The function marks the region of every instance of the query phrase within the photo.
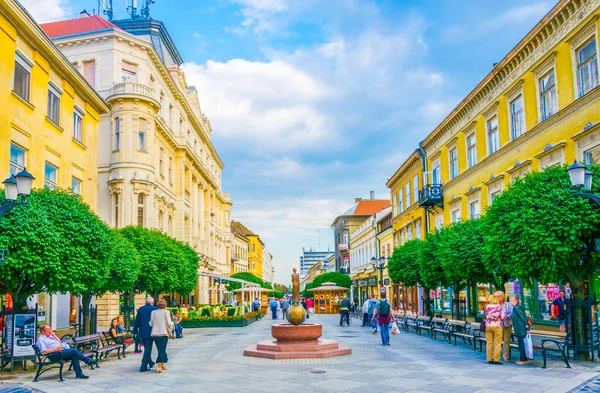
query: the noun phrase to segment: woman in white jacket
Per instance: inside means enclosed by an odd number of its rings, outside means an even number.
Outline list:
[[[158,356],[156,361],[157,365],[157,373],[161,373],[167,369],[166,365],[168,361],[166,350],[170,333],[170,329],[172,329],[172,323],[170,313],[166,308],[166,301],[162,299],[157,303],[158,310],[152,311],[149,324],[152,328],[151,335],[158,351]]]

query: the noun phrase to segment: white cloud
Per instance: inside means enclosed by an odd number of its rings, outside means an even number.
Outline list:
[[[68,5],[70,1],[66,0],[19,0],[22,4],[38,23],[60,19],[65,17],[71,14],[71,10]]]
[[[541,19],[543,15],[548,12],[555,2],[547,0],[529,4],[521,5],[507,10],[494,17],[489,18],[480,24],[480,29],[483,31],[495,31],[501,29],[505,29],[510,26],[524,23],[533,25],[533,24]]]

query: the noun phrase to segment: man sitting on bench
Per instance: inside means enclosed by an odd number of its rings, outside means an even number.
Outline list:
[[[99,361],[96,359],[92,359],[85,356],[78,350],[74,348],[70,348],[66,343],[61,342],[48,324],[45,324],[40,327],[40,335],[36,343],[36,344],[42,355],[47,356],[49,360],[56,361],[60,360],[59,352],[64,360],[71,360],[73,368],[78,379],[88,379],[89,377],[83,374],[79,362],[82,361],[88,365],[95,365]]]

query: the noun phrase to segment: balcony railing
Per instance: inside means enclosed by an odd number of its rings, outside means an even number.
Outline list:
[[[148,86],[139,83],[131,82],[122,82],[124,83],[119,83],[112,86],[111,91],[109,97],[120,95],[135,95],[147,97],[157,101],[155,91],[154,89]]]
[[[420,196],[419,205],[425,207],[439,206],[443,206],[443,188],[441,184],[426,184],[420,191]]]

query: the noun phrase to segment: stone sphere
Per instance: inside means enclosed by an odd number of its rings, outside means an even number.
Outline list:
[[[287,311],[286,318],[289,323],[293,325],[300,325],[304,323],[306,318],[306,312],[304,308],[300,305],[296,304],[288,309]]]

